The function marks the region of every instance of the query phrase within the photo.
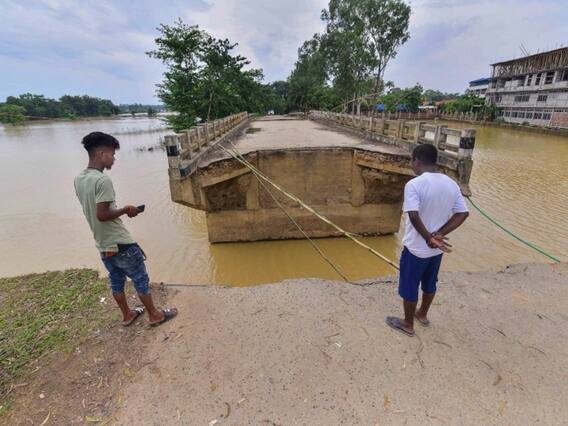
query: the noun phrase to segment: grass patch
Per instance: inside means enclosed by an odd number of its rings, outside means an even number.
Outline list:
[[[30,363],[45,355],[57,352],[65,352],[72,349],[94,330],[109,318],[108,307],[99,302],[101,296],[109,294],[106,280],[100,279],[97,271],[85,269],[74,269],[60,272],[51,272],[0,279],[0,401],[5,396],[11,384],[28,373]]]
[[[262,131],[261,130],[261,128],[257,128],[251,127],[246,130],[247,135],[248,134],[252,134],[258,132]]]

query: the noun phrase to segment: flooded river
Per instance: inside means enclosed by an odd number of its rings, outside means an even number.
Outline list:
[[[73,190],[73,177],[86,166],[87,156],[79,141],[88,132],[99,130],[114,134],[122,143],[114,168],[109,173],[113,179],[119,204],[146,204],[146,212],[133,219],[123,219],[136,240],[143,246],[148,256],[148,266],[152,280],[173,283],[205,283],[243,285],[272,282],[299,277],[339,278],[306,241],[208,244],[204,213],[170,202],[166,155],[159,149],[148,151],[143,148],[155,145],[165,132],[159,119],[139,118],[66,122],[40,123],[17,127],[0,127],[0,277],[76,267],[91,267],[103,271],[91,234]],[[477,203],[506,226],[564,261],[568,261],[568,138],[534,134],[491,128],[479,128],[471,186]],[[444,270],[476,270],[497,269],[511,263],[548,260],[503,233],[473,210],[470,218],[463,227],[450,236],[455,252],[445,257]],[[346,239],[324,239],[317,242],[352,280],[395,273],[392,269]],[[399,259],[401,233],[391,236],[364,239],[367,243],[391,258]]]

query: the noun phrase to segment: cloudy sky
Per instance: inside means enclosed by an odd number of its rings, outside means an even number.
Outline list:
[[[146,56],[144,52],[153,49],[159,23],[171,23],[179,17],[189,24],[196,24],[218,37],[226,37],[239,44],[238,52],[251,60],[253,66],[263,68],[267,82],[287,78],[295,61],[297,50],[302,42],[323,29],[320,14],[328,0],[140,0],[134,1],[112,0],[13,0],[0,0],[0,103],[7,96],[30,92],[57,98],[64,94],[86,94],[110,99],[116,103],[156,103],[155,84],[161,80],[162,68],[159,62]],[[521,56],[521,44],[531,53],[568,45],[568,9],[565,0],[412,0],[411,37],[387,69],[386,78],[403,87],[420,82],[424,87],[462,93],[470,80],[489,75],[489,63]]]

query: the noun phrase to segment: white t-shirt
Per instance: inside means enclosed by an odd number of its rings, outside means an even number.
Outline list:
[[[405,185],[403,210],[405,213],[410,211],[418,211],[420,217],[426,228],[430,233],[438,231],[455,213],[468,212],[467,206],[457,183],[449,177],[441,173],[434,173],[426,172],[410,181]],[[405,214],[405,232],[402,242],[414,256],[426,258],[441,254],[442,250],[430,248],[424,239],[414,227],[411,222],[409,216]]]

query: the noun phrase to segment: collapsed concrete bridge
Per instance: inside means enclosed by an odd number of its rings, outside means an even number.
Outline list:
[[[419,143],[432,143],[440,149],[439,164],[442,171],[457,181],[464,195],[470,195],[469,185],[475,136],[474,129],[457,130],[438,125],[400,120],[389,120],[316,111],[311,111],[307,118],[274,117],[252,118],[243,113],[210,122],[166,138],[172,201],[207,212],[208,239],[213,242],[248,241],[297,238],[304,237],[260,184],[251,170],[217,145],[221,144],[235,150],[268,177],[343,228],[351,232],[364,235],[380,235],[396,233],[399,229],[404,185],[413,175],[409,162],[411,149]],[[270,191],[310,237],[337,236],[339,232],[275,190]]]

